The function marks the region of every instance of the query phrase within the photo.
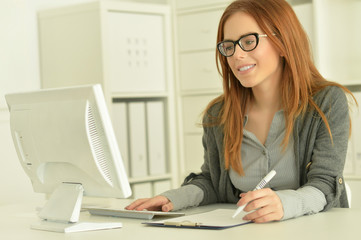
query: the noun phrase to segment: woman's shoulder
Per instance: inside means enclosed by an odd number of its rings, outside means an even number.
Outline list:
[[[207,113],[213,116],[219,116],[217,115],[221,112],[223,105],[223,101],[219,101],[215,102],[211,102],[208,107]]]
[[[219,119],[223,106],[224,103],[223,98],[224,97],[220,96],[211,101],[206,108],[206,109],[204,112],[204,116],[203,121],[209,123],[214,122],[214,120]]]
[[[338,104],[344,105],[345,103],[347,106],[347,99],[346,95],[345,90],[341,87],[337,85],[331,85],[325,87],[316,93],[313,98],[316,103],[321,107],[323,106],[321,105],[327,106]]]

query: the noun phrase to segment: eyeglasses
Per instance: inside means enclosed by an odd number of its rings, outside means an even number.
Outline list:
[[[249,33],[251,34],[244,35],[240,37],[237,41],[227,40],[218,43],[217,46],[218,51],[224,56],[226,57],[230,57],[235,53],[236,45],[237,43],[243,51],[249,52],[255,49],[257,46],[259,42],[259,38],[262,37],[267,37],[266,33],[261,35],[257,33]]]

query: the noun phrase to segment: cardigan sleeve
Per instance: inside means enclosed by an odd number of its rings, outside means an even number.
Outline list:
[[[204,205],[218,202],[218,195],[217,190],[218,182],[218,178],[220,174],[220,169],[219,160],[218,162],[214,159],[219,159],[219,155],[216,147],[215,138],[212,131],[212,127],[203,127],[203,134],[202,141],[204,152],[204,161],[201,167],[201,172],[197,174],[193,173],[188,176],[185,180],[183,185],[191,184],[195,185],[200,188],[203,192],[204,196],[201,205]],[[207,117],[204,117],[203,123],[207,121]]]
[[[203,130],[203,135],[202,142],[204,150],[204,162],[201,168],[201,173],[195,174],[193,173],[185,179],[184,185],[191,184],[198,186],[203,191],[204,195],[203,200],[200,204],[201,205],[216,203],[236,203],[239,199],[240,191],[234,187],[230,180],[227,169],[225,169],[224,162],[223,127],[216,124],[212,125],[212,121],[217,118],[219,112],[221,107],[221,103],[217,103],[211,107],[208,113],[204,115],[203,122],[204,125]]]
[[[307,131],[307,137],[300,141],[299,148],[304,150],[304,155],[299,157],[307,166],[304,170],[306,171],[304,175],[306,179],[305,186],[312,186],[324,193],[327,202],[324,211],[336,206],[343,206],[340,201],[345,194],[344,187],[343,172],[347,150],[350,124],[348,108],[348,102],[344,91],[338,87],[327,87],[314,97],[316,103],[325,115],[331,130],[332,139],[324,121],[319,114],[313,111],[308,123],[305,128],[299,129],[302,136],[302,131]]]

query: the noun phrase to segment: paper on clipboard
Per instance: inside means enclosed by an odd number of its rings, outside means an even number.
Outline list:
[[[243,216],[247,214],[243,212],[236,217],[237,218],[232,218],[233,212],[234,214],[234,209],[219,209],[203,213],[186,216],[174,218],[166,220],[158,221],[146,222],[142,223],[152,226],[169,227],[194,228],[205,229],[223,229],[242,225],[247,224],[252,222],[243,220],[242,221]]]

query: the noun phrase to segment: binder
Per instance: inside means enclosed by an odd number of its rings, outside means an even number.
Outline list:
[[[146,138],[145,111],[145,106],[144,102],[130,102],[128,106],[129,106],[129,119],[130,141],[130,177],[144,177],[148,175],[148,163],[147,159]]]
[[[114,103],[112,104],[113,112],[112,110],[113,116],[113,122],[114,130],[123,161],[127,175],[128,177],[130,173],[129,170],[129,161],[128,146],[129,148],[128,141],[128,132],[127,111],[127,104],[124,102],[120,102],[118,103]]]
[[[147,111],[147,123],[148,139],[148,143],[149,175],[160,175],[166,173],[166,160],[165,131],[164,106],[163,101],[151,101],[146,103]]]
[[[246,221],[241,218],[248,213],[243,212],[235,218],[231,218],[235,211],[235,209],[218,209],[203,213],[186,216],[169,219],[165,220],[148,222],[144,222],[142,223],[150,226],[163,227],[188,228],[205,229],[210,229],[219,230],[239,226],[247,224],[252,223],[251,221]]]

